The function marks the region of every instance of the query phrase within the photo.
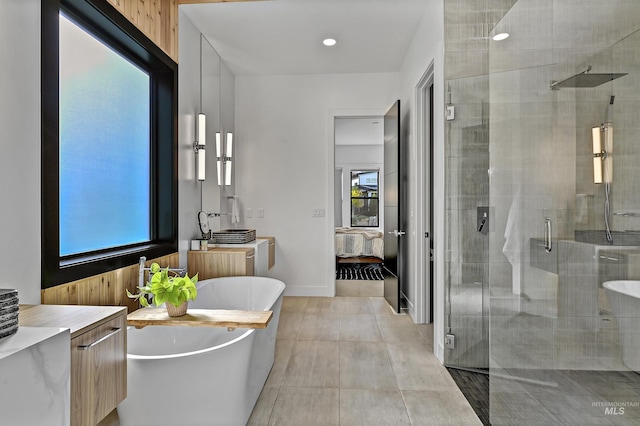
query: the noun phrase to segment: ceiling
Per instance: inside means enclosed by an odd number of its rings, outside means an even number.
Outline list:
[[[249,2],[226,2],[207,4],[183,4],[179,7],[208,39],[235,75],[258,74],[310,74],[398,72],[409,46],[430,3],[436,0],[272,0]],[[321,41],[328,37],[336,38],[338,42],[334,47],[325,47]]]

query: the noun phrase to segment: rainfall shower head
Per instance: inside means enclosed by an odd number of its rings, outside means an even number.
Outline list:
[[[628,73],[590,73],[592,68],[590,65],[586,70],[564,80],[558,82],[556,81],[552,82],[551,87],[552,90],[558,90],[561,88],[592,88],[626,75]]]

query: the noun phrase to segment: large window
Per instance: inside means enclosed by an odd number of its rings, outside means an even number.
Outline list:
[[[351,227],[379,227],[379,189],[378,185],[379,177],[379,170],[362,170],[360,171],[351,171]]]
[[[176,141],[177,65],[104,0],[43,0],[42,94],[43,106],[42,174],[43,178],[43,283],[44,288],[136,263],[139,256],[155,257],[177,251],[177,145]]]
[[[66,17],[60,15],[60,81],[59,120],[60,142],[59,146],[60,186],[60,255],[65,256],[150,241],[150,75],[88,33]]]

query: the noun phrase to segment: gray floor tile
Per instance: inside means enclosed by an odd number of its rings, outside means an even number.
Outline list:
[[[377,315],[376,316],[382,337],[385,342],[403,342],[407,341],[420,342],[424,342],[424,337],[418,325],[414,324],[409,315]]]
[[[292,353],[295,342],[294,340],[287,340],[281,339],[276,341],[276,347],[274,363],[265,385],[267,387],[279,387],[282,383],[287,366]]]
[[[339,342],[327,341],[296,341],[284,377],[282,384],[283,387],[307,387],[311,388],[316,387],[339,388]]]
[[[398,391],[388,391],[361,389],[340,389],[340,425],[356,426],[360,425],[364,426],[385,425],[394,426],[411,425],[409,417],[403,401],[402,394]]]
[[[386,344],[393,369],[397,379],[398,385],[401,390],[454,390],[458,389],[455,382],[431,352],[433,350],[425,342],[397,342]]]
[[[309,299],[308,297],[296,297],[288,296],[283,298],[282,309],[281,307],[281,312],[296,312],[300,313],[305,312]]]
[[[334,313],[312,314],[306,313],[303,317],[298,331],[297,340],[339,340],[340,334],[340,321],[338,316]]]
[[[451,425],[460,426],[481,426],[482,424],[475,414],[473,410],[469,405],[460,391],[456,389],[451,391],[402,391],[403,398],[409,414],[413,426]]]
[[[368,342],[340,342],[340,388],[345,389],[365,389],[398,390],[397,382],[390,363],[386,348],[384,343]]]
[[[383,297],[368,297],[369,304],[371,308],[371,312],[376,314],[383,315],[395,315],[392,309]]]
[[[265,426],[269,424],[269,420],[275,404],[278,393],[278,388],[265,387],[262,391],[246,426]]]
[[[339,315],[339,327],[340,331],[339,335],[341,341],[358,341],[381,342],[382,338],[379,330],[377,321],[374,314],[348,314],[344,313]]]
[[[279,426],[326,425],[340,425],[339,412],[339,389],[305,388],[285,388],[280,389],[270,418],[269,425]]]
[[[372,313],[370,305],[367,298],[361,297],[336,297],[333,303],[332,308],[334,312],[341,313]]]
[[[335,298],[331,297],[313,297],[308,299],[308,302],[306,306],[305,313],[312,314],[320,314],[333,312],[332,305]]]
[[[281,312],[278,326],[277,335],[277,339],[287,339],[296,340],[304,314],[302,313],[297,313]]]

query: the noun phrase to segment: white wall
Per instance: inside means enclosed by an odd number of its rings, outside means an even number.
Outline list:
[[[426,169],[423,163],[424,147],[416,143],[416,86],[432,61],[434,62],[434,137],[435,141],[434,158],[434,183],[435,187],[434,202],[435,208],[434,217],[435,229],[431,231],[435,239],[435,291],[434,340],[436,356],[443,362],[444,350],[443,342],[444,308],[444,210],[445,205],[444,194],[444,40],[444,2],[440,0],[430,0],[429,8],[426,13],[403,63],[401,77],[402,102],[405,106],[403,116],[403,128],[407,129],[410,155],[409,167],[410,221],[409,239],[410,253],[409,263],[410,273],[408,296],[415,307],[408,312],[416,322],[424,322],[423,314],[415,310],[417,299],[425,300],[423,281],[425,260],[428,255],[424,249],[423,207],[428,188],[424,188],[422,171]]]
[[[272,271],[273,276],[286,282],[286,295],[333,296],[335,291],[334,261],[333,198],[334,163],[333,148],[333,120],[335,115],[381,115],[398,97],[398,73],[379,74],[303,75],[271,76],[236,76],[236,122],[237,134],[236,157],[237,161],[236,192],[241,198],[243,207],[242,226],[256,229],[258,234],[276,237],[276,265]],[[325,217],[312,217],[313,209],[326,209]],[[244,217],[247,207],[254,212],[251,218]],[[264,209],[264,218],[257,218],[258,208]],[[357,114],[366,109],[368,114]]]
[[[2,156],[0,156],[0,197],[2,204],[0,215],[0,288],[17,288],[21,303],[40,304],[41,272],[41,171],[40,166],[41,144],[40,38],[41,34],[41,0],[1,0],[0,5],[0,55],[2,62],[0,69],[0,120]]]

